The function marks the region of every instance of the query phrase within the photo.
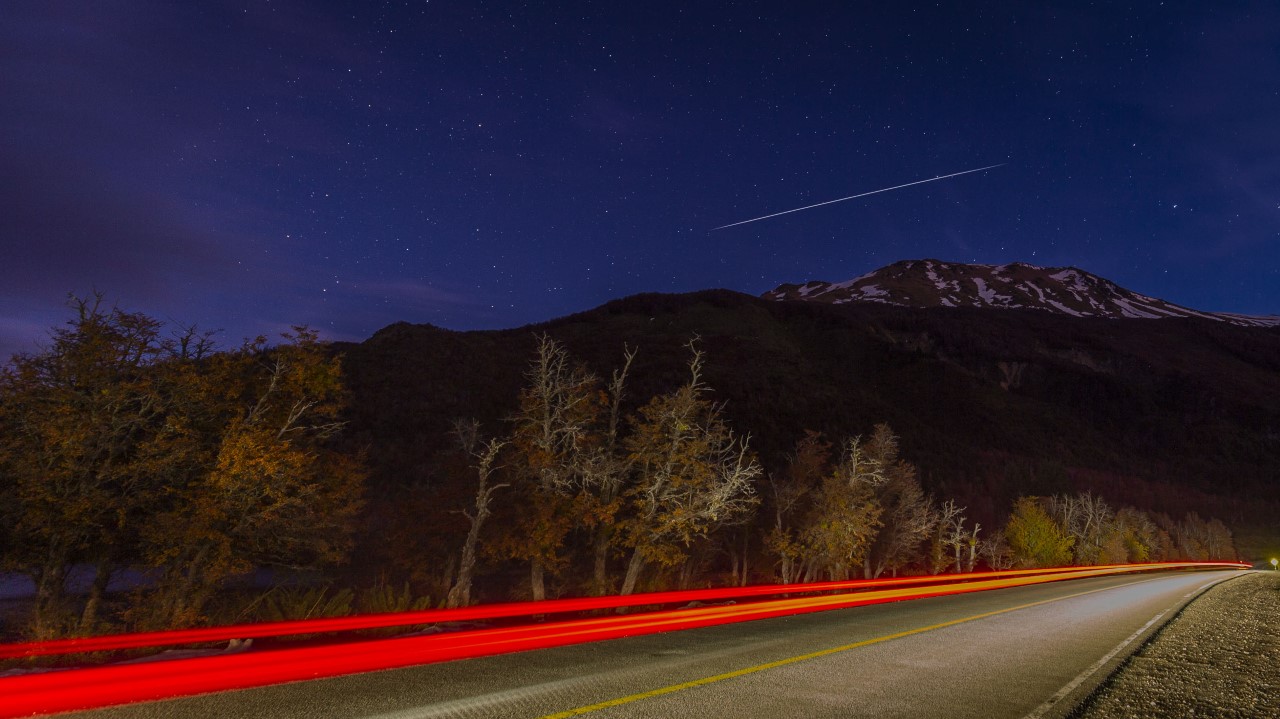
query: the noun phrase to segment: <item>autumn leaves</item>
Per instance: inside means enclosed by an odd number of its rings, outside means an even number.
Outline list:
[[[319,345],[315,334],[300,327],[273,348],[262,337],[229,351],[215,352],[209,335],[188,329],[172,334],[150,316],[106,308],[98,298],[74,301],[75,318],[56,332],[42,353],[15,357],[0,375],[0,504],[4,567],[31,576],[37,589],[29,633],[36,639],[101,631],[109,579],[125,566],[141,570],[146,578],[112,619],[142,629],[188,626],[203,619],[207,604],[228,579],[260,566],[317,567],[345,558],[365,478],[358,458],[334,452],[327,441],[339,428],[343,395],[338,363]],[[87,598],[69,596],[67,581],[72,567],[91,566],[95,575]]]
[[[503,461],[512,487],[500,501],[519,502],[515,525],[495,536],[491,553],[527,564],[532,599],[545,598],[547,576],[568,566],[572,535],[586,538],[593,556],[591,587],[596,592],[633,593],[645,569],[654,565],[669,569],[686,560],[688,547],[722,527],[746,519],[757,503],[754,486],[762,469],[748,449],[748,439],[730,430],[702,380],[703,352],[690,341],[687,381],[675,390],[652,398],[628,419],[621,410],[634,351],[625,350],[621,366],[606,385],[573,361],[563,346],[547,336],[541,336],[503,455],[482,461]],[[459,582],[471,580],[477,537],[475,520],[461,551]],[[475,518],[488,513],[483,495],[491,490],[480,463]],[[623,554],[627,561],[620,585],[610,571],[610,557]],[[455,585],[450,595],[469,596],[469,587]]]

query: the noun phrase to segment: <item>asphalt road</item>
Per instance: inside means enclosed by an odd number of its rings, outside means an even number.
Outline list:
[[[1216,571],[1106,577],[895,603],[380,672],[63,715],[99,719],[322,717],[412,719],[431,717],[540,717],[589,708],[581,715],[601,719],[623,717],[998,717],[1053,716],[1103,677],[1126,652],[1115,650],[1128,640],[1130,649],[1168,618],[1200,588],[1240,573]]]

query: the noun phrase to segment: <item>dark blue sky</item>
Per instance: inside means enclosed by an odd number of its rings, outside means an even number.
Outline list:
[[[457,329],[509,327],[575,312],[631,293],[724,287],[755,294],[785,282],[846,279],[903,258],[1079,266],[1136,290],[1200,309],[1280,314],[1280,6],[1273,2],[1231,3],[963,3],[963,8],[887,3],[702,3],[200,2],[15,0],[4,4],[0,47],[0,351],[28,350],[64,317],[65,295],[100,290],[128,309],[224,331],[223,343],[307,322],[334,339],[361,339],[393,321],[429,322]],[[798,206],[996,163],[1000,168],[713,232],[713,227]]]

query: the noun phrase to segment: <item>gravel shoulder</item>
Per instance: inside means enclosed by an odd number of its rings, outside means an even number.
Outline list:
[[[1098,688],[1071,716],[1080,719],[1102,719],[1170,717],[1280,717],[1280,572],[1261,571],[1225,581],[1194,600]]]

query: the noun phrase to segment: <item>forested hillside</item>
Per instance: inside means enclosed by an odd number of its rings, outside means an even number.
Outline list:
[[[630,395],[632,403],[678,386],[684,374],[684,343],[697,336],[706,355],[705,377],[735,428],[749,433],[767,471],[777,471],[806,429],[836,437],[866,433],[878,422],[888,423],[901,438],[903,455],[918,465],[926,488],[955,497],[986,519],[1002,514],[1015,495],[1091,488],[1117,500],[1176,514],[1203,507],[1245,524],[1265,518],[1277,500],[1276,476],[1280,469],[1280,329],[1235,327],[1206,321],[1068,318],[1033,312],[955,308],[915,309],[868,305],[838,306],[768,302],[724,290],[682,295],[639,295],[542,325],[498,332],[459,332],[403,323],[389,326],[364,343],[341,347],[353,397],[348,438],[369,445],[375,485],[431,480],[431,457],[448,445],[452,419],[475,416],[491,433],[501,433],[513,409],[538,333],[547,332],[593,371],[604,376],[620,365],[625,347],[636,348]]]
[[[261,338],[224,350],[193,328],[174,330],[147,316],[81,300],[45,351],[14,357],[0,374],[0,567],[30,580],[35,596],[0,615],[4,634],[40,637],[504,600],[684,587],[1027,566],[1237,557],[1271,548],[1267,524],[1278,507],[1274,481],[1280,464],[1280,331],[1197,319],[1141,320],[1070,318],[1035,312],[774,302],[720,290],[684,295],[640,295],[538,326],[495,332],[459,332],[400,323],[360,344],[325,345],[303,327],[273,345]],[[127,570],[136,584],[113,590],[113,580]],[[267,586],[250,580],[261,569],[274,571]]]
[[[763,468],[757,484],[765,506],[753,520],[761,537],[771,520],[767,482],[786,474],[800,441],[812,430],[837,445],[848,437],[869,436],[876,424],[885,422],[899,438],[901,457],[917,466],[924,490],[966,508],[966,515],[989,529],[1002,524],[1018,497],[1090,492],[1117,506],[1128,505],[1178,518],[1191,512],[1220,517],[1252,539],[1278,502],[1274,480],[1280,464],[1280,331],[1182,319],[1154,321],[1074,318],[1029,311],[952,308],[916,309],[867,305],[841,306],[769,302],[723,290],[682,295],[639,295],[537,326],[497,332],[459,332],[403,323],[389,326],[364,343],[341,347],[353,397],[347,440],[370,450],[372,534],[360,546],[391,564],[412,562],[385,558],[405,551],[447,559],[465,528],[462,516],[448,513],[470,501],[471,475],[459,470],[449,431],[455,418],[476,418],[486,436],[510,434],[526,372],[542,332],[561,343],[586,370],[606,379],[622,364],[626,347],[635,351],[621,412],[628,417],[647,399],[676,389],[686,379],[687,343],[695,336],[705,356],[704,380],[729,425],[749,438]]]

